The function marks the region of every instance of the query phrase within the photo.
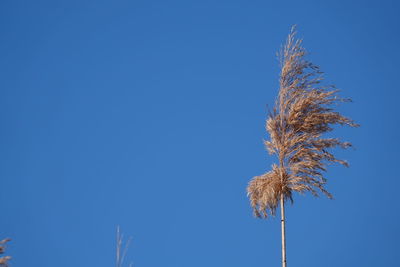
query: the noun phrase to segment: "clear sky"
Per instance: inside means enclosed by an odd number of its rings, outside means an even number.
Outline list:
[[[279,69],[276,54],[293,24],[297,25],[310,59],[326,72],[326,80],[342,89],[341,95],[355,101],[338,108],[363,126],[357,129],[343,128],[335,134],[354,143],[356,149],[336,152],[351,163],[350,169],[334,165],[328,173],[328,189],[335,195],[335,200],[296,195],[294,205],[287,208],[287,242],[288,266],[326,267],[349,266],[397,266],[400,237],[398,205],[399,174],[397,170],[399,150],[399,48],[400,5],[394,1],[261,1],[230,0],[168,1],[163,0],[99,1],[5,1],[0,2],[0,124],[0,154],[1,208],[0,237],[12,237],[8,252],[13,256],[12,266],[68,267],[73,266],[109,267],[114,265],[116,225],[120,225],[124,233],[133,237],[126,263],[133,261],[135,267],[251,267],[280,265],[280,217],[267,220],[254,219],[245,191],[248,180],[268,170],[275,159],[266,154],[262,143],[267,106],[272,106],[277,93]]]

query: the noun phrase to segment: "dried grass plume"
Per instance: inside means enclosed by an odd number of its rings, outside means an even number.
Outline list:
[[[347,148],[352,145],[347,142],[343,142],[337,138],[328,138],[323,135],[333,130],[334,125],[358,126],[355,122],[332,109],[339,103],[351,100],[339,97],[337,89],[332,85],[325,86],[321,84],[323,80],[323,74],[318,67],[305,59],[306,51],[302,46],[302,39],[295,39],[296,31],[293,27],[284,46],[279,54],[281,66],[279,86],[279,92],[274,108],[270,113],[266,123],[266,129],[270,136],[270,140],[264,141],[268,152],[277,156],[279,163],[272,166],[272,170],[260,176],[256,176],[250,181],[247,190],[255,216],[260,217],[266,217],[270,214],[274,215],[282,194],[284,199],[293,201],[292,192],[310,192],[316,197],[320,191],[331,199],[332,195],[325,189],[326,179],[323,177],[329,163],[337,163],[347,166],[347,162],[336,158],[330,150],[336,147]]]
[[[121,227],[117,226],[116,243],[116,267],[122,267],[130,244],[132,239],[130,236],[127,241],[126,241],[124,246],[123,243],[124,235],[120,232],[120,228]],[[134,265],[131,263],[130,262],[129,267],[131,267]]]
[[[8,238],[7,238],[0,241],[0,254],[4,254],[5,253],[6,245],[12,239]],[[0,267],[6,267],[8,266],[8,262],[11,258],[11,256],[2,256],[4,257],[0,257]]]

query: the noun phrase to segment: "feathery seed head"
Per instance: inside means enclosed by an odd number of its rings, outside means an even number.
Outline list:
[[[305,59],[306,51],[302,46],[302,39],[295,39],[296,31],[293,27],[283,48],[280,53],[281,68],[279,93],[273,110],[266,121],[266,130],[269,134],[270,140],[263,141],[269,153],[277,155],[279,162],[279,166],[274,164],[271,171],[259,176],[254,177],[249,184],[247,190],[254,213],[258,217],[267,217],[268,210],[273,216],[278,205],[281,195],[286,199],[292,200],[292,191],[302,192],[310,192],[316,197],[320,191],[331,199],[331,195],[324,187],[326,180],[323,176],[328,163],[338,163],[348,167],[348,162],[336,158],[329,150],[336,147],[347,148],[352,145],[348,142],[343,142],[337,138],[325,138],[322,134],[332,131],[334,125],[345,125],[353,127],[359,126],[353,121],[333,110],[333,106],[341,102],[347,102],[351,100],[338,97],[338,91],[333,85],[325,86],[321,85],[323,78],[322,73],[319,68]]]

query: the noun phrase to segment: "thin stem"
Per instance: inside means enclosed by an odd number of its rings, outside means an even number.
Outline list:
[[[120,267],[120,257],[121,243],[120,228],[121,227],[117,226],[117,229],[116,244],[117,242],[116,247],[116,267]]]
[[[281,224],[282,242],[282,267],[286,267],[287,266],[286,261],[286,247],[285,222],[285,212],[284,201],[284,197],[282,193],[281,196],[280,200],[281,212]]]

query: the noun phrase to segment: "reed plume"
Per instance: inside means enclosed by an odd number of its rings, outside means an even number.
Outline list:
[[[302,39],[296,39],[295,27],[293,27],[284,45],[279,54],[281,69],[279,84],[279,92],[273,110],[269,114],[266,124],[266,129],[271,138],[265,141],[265,145],[269,153],[277,156],[278,163],[272,165],[272,170],[260,176],[253,177],[248,186],[247,191],[255,216],[261,218],[266,218],[269,214],[275,215],[277,207],[281,205],[282,229],[282,267],[286,266],[285,216],[284,211],[285,200],[293,202],[293,192],[308,192],[317,197],[321,192],[329,198],[333,197],[325,188],[326,179],[323,175],[330,163],[338,163],[348,167],[347,162],[337,158],[332,154],[331,149],[336,147],[347,148],[352,146],[349,142],[344,142],[336,138],[323,137],[325,133],[332,131],[335,125],[345,125],[353,127],[358,126],[355,122],[334,110],[334,106],[342,102],[348,102],[352,100],[339,97],[337,88],[332,85],[322,85],[323,74],[318,67],[305,59],[307,52],[302,46]]]
[[[120,228],[121,227],[117,226],[116,243],[116,262],[115,266],[118,267],[122,267],[124,262],[125,257],[127,253],[129,246],[131,242],[132,238],[130,236],[128,239],[125,243],[125,245],[123,245],[123,241],[124,237],[122,233],[120,232]],[[132,267],[134,263],[130,263],[128,267]]]
[[[0,254],[4,254],[5,253],[6,245],[12,239],[8,238],[7,238],[0,241]],[[2,256],[4,257],[0,257],[0,267],[6,267],[8,266],[8,262],[11,258],[11,256]]]

